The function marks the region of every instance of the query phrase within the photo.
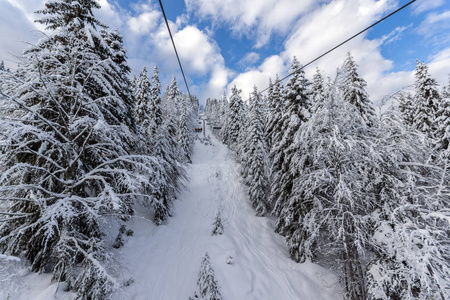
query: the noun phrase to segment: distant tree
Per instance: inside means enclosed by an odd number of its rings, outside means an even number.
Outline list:
[[[436,145],[436,149],[444,154],[447,158],[450,157],[449,147],[450,137],[450,75],[449,80],[448,86],[443,88],[442,96],[437,113],[435,123],[436,129],[434,134],[435,138]]]
[[[181,102],[179,106],[179,112],[180,112],[178,125],[177,132],[177,139],[179,147],[180,156],[183,162],[191,163],[191,154],[192,150],[193,142],[191,138],[192,134],[193,127],[195,126],[191,125],[190,119],[192,118],[192,108],[190,105],[190,99],[187,97],[182,97]]]
[[[223,224],[222,221],[221,212],[222,211],[218,210],[215,217],[215,220],[213,224],[214,228],[213,227],[212,235],[222,235],[224,230]]]
[[[437,82],[428,73],[428,68],[426,64],[417,60],[416,68],[414,72],[415,80],[415,92],[413,100],[413,128],[425,133],[431,138],[433,138],[433,134],[436,128],[435,119],[438,113],[440,97],[437,87]]]
[[[227,145],[232,149],[235,150],[238,145],[239,139],[239,133],[243,127],[244,117],[243,119],[244,105],[242,99],[240,95],[241,91],[240,92],[235,85],[232,89],[232,94],[229,100],[229,110],[227,132],[226,132],[228,143]]]
[[[161,85],[158,74],[159,74],[159,70],[157,66],[155,66],[151,84],[150,93],[151,98],[150,107],[150,119],[154,120],[154,125],[157,127],[161,126],[163,122],[162,110],[161,105],[161,95],[160,97],[161,89]]]
[[[356,107],[357,107],[362,117],[369,126],[374,122],[375,112],[373,108],[368,94],[365,89],[367,85],[366,81],[358,75],[357,70],[358,66],[354,60],[350,53],[348,53],[343,65],[341,68],[342,75],[342,87],[345,100],[349,102]]]
[[[325,88],[325,83],[322,75],[319,69],[317,68],[316,67],[316,72],[313,77],[312,88],[311,86],[312,91],[311,100],[311,106],[310,110],[312,114],[315,113],[323,108],[324,103],[323,103],[326,97]]]
[[[224,144],[228,144],[228,136],[229,116],[229,104],[225,93],[224,93],[220,101],[220,109],[219,107],[220,114],[219,118],[220,122],[219,124],[221,128],[220,132],[220,136]]]
[[[402,115],[403,123],[406,127],[412,128],[413,124],[414,116],[413,101],[413,97],[410,93],[406,92],[403,92],[399,94],[398,103],[399,101],[398,108]]]
[[[151,115],[150,104],[152,101],[151,95],[150,84],[149,80],[147,76],[147,71],[145,65],[139,76],[136,81],[136,89],[134,93],[136,98],[135,109],[135,117],[138,124],[144,136],[143,135],[144,140],[148,139],[151,135],[150,128],[150,124],[152,120]]]
[[[266,114],[265,139],[268,151],[270,151],[275,144],[279,141],[282,134],[281,130],[283,110],[282,111],[283,106],[281,90],[281,84],[277,75],[275,80],[275,84],[269,83],[268,101],[268,113]]]

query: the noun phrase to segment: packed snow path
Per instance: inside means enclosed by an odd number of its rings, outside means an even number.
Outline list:
[[[277,299],[338,300],[336,278],[330,272],[311,263],[298,264],[289,259],[287,249],[284,243],[284,238],[273,232],[273,218],[257,217],[249,202],[245,187],[241,183],[238,168],[227,148],[211,136],[213,145],[205,145],[196,140],[191,166],[187,169],[190,181],[175,203],[174,216],[160,226],[153,225],[148,216],[138,215],[126,225],[134,231],[134,236],[129,238],[120,250],[122,257],[122,265],[127,267],[123,274],[124,279],[133,278],[134,282],[113,298],[115,299],[158,300],[171,300],[186,299],[194,294],[202,257],[208,251],[222,295],[225,300]],[[221,209],[224,228],[224,235],[212,236],[213,224],[217,210]],[[228,257],[232,257],[232,264],[227,264]]]

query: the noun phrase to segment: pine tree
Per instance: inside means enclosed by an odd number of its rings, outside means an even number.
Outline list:
[[[165,96],[167,100],[165,105],[168,105],[169,109],[174,111],[175,115],[179,116],[180,112],[180,108],[182,101],[182,94],[180,90],[179,89],[175,76],[172,79],[172,80],[168,86],[166,87]]]
[[[177,132],[177,139],[179,147],[180,155],[183,162],[191,163],[192,142],[191,139],[192,130],[193,126],[189,126],[189,120],[191,117],[191,109],[189,106],[189,97],[183,97],[179,110],[180,112],[178,127]]]
[[[226,131],[227,140],[227,144],[230,149],[236,150],[239,140],[239,134],[243,127],[244,118],[243,120],[244,105],[241,96],[240,97],[241,90],[238,90],[235,85],[232,89],[232,94],[229,101],[229,110],[227,132]]]
[[[229,116],[229,104],[225,93],[224,93],[221,100],[220,109],[220,128],[221,126],[220,136],[223,143],[227,145],[228,143],[228,136]]]
[[[441,152],[446,156],[449,157],[450,153],[449,154],[450,131],[450,75],[449,77],[449,83],[447,87],[444,87],[441,100],[439,104],[439,108],[436,117],[435,123],[436,129],[434,134],[436,141],[436,149]]]
[[[415,92],[413,102],[413,128],[425,133],[431,138],[433,138],[433,134],[436,128],[435,119],[438,113],[440,97],[437,87],[437,82],[428,73],[428,68],[426,64],[417,60],[416,68],[414,73],[415,77]]]
[[[325,261],[329,258],[342,273],[342,282],[346,290],[346,299],[366,299],[364,265],[362,261],[368,240],[367,233],[369,229],[367,219],[376,205],[375,191],[382,175],[380,169],[383,165],[370,139],[371,132],[357,108],[341,98],[337,88],[332,88],[324,102],[323,108],[315,113],[308,122],[304,123],[297,132],[292,150],[295,154],[291,161],[291,167],[296,175],[293,181],[293,188],[289,200],[285,202],[277,220],[278,229],[285,234],[291,258],[301,263],[308,259]]]
[[[343,78],[342,87],[345,100],[357,107],[361,115],[368,125],[371,125],[374,121],[375,116],[375,112],[370,101],[369,96],[365,90],[365,88],[367,85],[366,81],[358,75],[357,70],[358,66],[353,59],[350,53],[348,53],[341,70]]]
[[[144,67],[137,79],[136,84],[135,96],[136,100],[135,109],[135,118],[138,124],[143,135],[144,140],[151,138],[151,132],[150,123],[153,119],[151,117],[150,103],[152,102],[151,95],[150,84],[149,80],[147,76],[147,72],[146,67]]]
[[[261,95],[258,92],[255,85],[250,102],[250,108],[248,138],[247,156],[248,160],[247,163],[250,177],[249,180],[249,194],[251,203],[256,210],[258,216],[262,216],[266,214],[267,210],[266,196],[267,182],[265,167],[265,157],[267,156],[263,136],[263,111]]]
[[[268,111],[266,119],[265,141],[269,152],[275,144],[280,140],[281,133],[282,117],[283,113],[282,108],[283,107],[281,91],[282,87],[278,77],[276,75],[275,84],[269,83],[268,103]]]
[[[269,201],[273,206],[273,213],[277,216],[279,216],[284,205],[288,199],[292,189],[292,184],[295,174],[291,172],[290,165],[292,157],[295,153],[290,149],[294,141],[294,137],[300,126],[304,122],[309,118],[308,108],[310,93],[308,80],[305,78],[305,74],[298,60],[294,57],[291,68],[289,73],[293,75],[287,83],[283,92],[284,112],[282,120],[281,130],[279,138],[281,138],[272,148],[270,155],[272,160],[271,171],[271,188],[269,196]],[[277,218],[276,231],[283,234],[285,230],[282,219]]]
[[[317,68],[316,67],[316,72],[313,77],[312,87],[311,104],[311,108],[310,110],[312,114],[313,114],[322,109],[324,104],[323,101],[324,101],[326,97],[325,90],[325,85],[323,77],[319,69]]]
[[[413,101],[413,97],[410,93],[406,92],[403,92],[399,94],[398,102],[398,107],[400,112],[401,112],[403,120],[403,124],[408,127],[412,128],[413,124],[414,116]]]
[[[198,285],[200,297],[202,297],[206,300],[221,300],[222,298],[218,284],[215,278],[214,270],[212,269],[208,253],[206,253],[202,260],[197,285]]]
[[[447,209],[450,197],[449,190],[449,177],[445,169],[427,163],[429,155],[431,149],[423,142],[423,134],[408,131],[400,122],[400,118],[395,116],[395,110],[391,110],[382,115],[382,127],[379,136],[379,143],[390,166],[384,181],[392,186],[391,193],[386,193],[387,189],[383,189],[380,195],[380,210],[373,214],[374,228],[371,239],[375,255],[367,268],[368,272],[367,284],[369,298],[378,300],[399,299],[447,299],[450,295],[450,283],[448,279],[450,275],[448,231],[449,222]],[[394,176],[396,180],[385,180]]]
[[[158,74],[159,74],[159,70],[157,66],[155,66],[151,84],[150,93],[151,100],[150,105],[150,116],[149,114],[150,119],[154,121],[154,126],[159,127],[163,122],[162,110],[161,105],[161,95],[160,97],[161,89],[161,85]]]
[[[212,235],[222,235],[224,230],[224,228],[222,222],[221,212],[219,209],[216,214],[214,224],[213,222],[214,229],[213,227]]]
[[[38,21],[54,31],[25,52],[24,64],[19,68],[16,80],[17,88],[9,95],[2,93],[1,127],[7,135],[7,147],[0,152],[0,197],[9,200],[6,213],[15,217],[3,217],[0,226],[0,248],[2,253],[23,254],[31,263],[32,271],[52,270],[55,281],[67,281],[69,289],[75,290],[79,298],[90,299],[105,299],[119,285],[104,266],[104,261],[110,257],[104,246],[100,225],[106,214],[121,215],[125,220],[132,212],[132,204],[137,195],[150,188],[151,175],[155,173],[154,167],[157,163],[153,157],[131,154],[135,141],[135,132],[132,106],[134,98],[121,91],[128,88],[129,82],[121,75],[121,69],[112,56],[114,52],[96,29],[103,26],[93,15],[92,10],[100,7],[95,0],[74,1],[60,0],[47,3],[45,9],[39,12],[46,16]],[[17,118],[4,118],[12,112]]]

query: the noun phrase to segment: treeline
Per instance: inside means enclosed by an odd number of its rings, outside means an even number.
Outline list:
[[[185,164],[189,162],[193,144],[192,121],[198,110],[198,99],[191,99],[181,93],[174,78],[163,95],[156,66],[150,81],[145,68],[137,79],[129,80],[130,70],[122,37],[118,31],[109,31],[92,13],[101,6],[94,0],[59,0],[48,2],[43,10],[37,12],[43,16],[37,22],[44,24],[49,32],[37,44],[26,49],[17,70],[11,71],[0,66],[0,253],[27,258],[34,272],[53,272],[53,280],[66,282],[69,290],[74,290],[80,299],[106,299],[120,284],[112,272],[109,251],[110,245],[105,242],[104,232],[113,222],[122,223],[131,217],[136,204],[145,206],[156,225],[160,224],[172,214],[172,204],[185,178]]]
[[[267,96],[262,96],[255,87],[248,103],[244,102],[235,86],[229,99],[208,99],[205,109],[211,124],[222,128],[218,134],[222,140],[236,155],[236,160],[240,163],[242,176],[249,189],[249,198],[259,217],[269,213],[276,217],[275,231],[285,237],[291,258],[297,262],[312,261],[335,269],[340,277],[345,293],[345,299],[357,300],[366,299],[380,300],[397,299],[450,299],[450,244],[449,177],[448,173],[450,126],[450,85],[439,91],[436,80],[429,75],[427,66],[418,60],[415,72],[415,86],[413,91],[400,91],[388,98],[393,104],[386,110],[376,114],[366,91],[366,81],[358,75],[357,65],[349,53],[334,79],[325,79],[319,69],[309,81],[295,57],[289,73],[293,74],[284,87],[277,80],[270,88]]]

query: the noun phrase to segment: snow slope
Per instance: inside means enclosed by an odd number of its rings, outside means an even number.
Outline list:
[[[340,300],[340,290],[337,278],[328,271],[312,263],[298,264],[289,259],[287,248],[282,237],[273,232],[273,218],[257,217],[249,202],[245,187],[241,184],[238,168],[226,147],[211,136],[214,145],[205,145],[196,140],[192,165],[187,169],[190,181],[175,203],[174,216],[158,227],[151,222],[152,216],[142,208],[125,226],[134,231],[134,236],[124,236],[125,242],[124,246],[114,251],[118,265],[114,268],[121,270],[120,278],[124,282],[132,278],[133,282],[112,296],[114,300],[182,300],[194,295],[202,257],[208,252],[224,300],[250,300],[254,299],[287,300]],[[73,294],[64,292],[64,284],[51,283],[51,275],[31,273],[28,263],[9,257],[0,257],[0,299],[29,300],[47,300],[51,299],[68,300],[75,298]],[[221,208],[225,234],[217,236],[211,236],[215,214]],[[117,228],[110,228],[110,239],[117,235]],[[232,256],[232,264],[227,264],[228,256]]]
[[[146,218],[134,218],[128,226],[135,231],[134,237],[130,238],[121,250],[127,270],[123,273],[124,279],[133,278],[135,282],[124,289],[122,293],[115,295],[114,299],[130,299],[141,300],[150,299],[167,300],[186,299],[194,294],[202,256],[208,251],[213,268],[224,299],[237,300],[265,299],[290,300],[296,299],[315,300],[339,299],[339,289],[336,278],[328,271],[314,264],[298,264],[289,259],[287,248],[284,243],[284,238],[273,232],[273,219],[256,217],[253,209],[249,203],[245,187],[241,184],[237,166],[226,147],[212,137],[214,146],[206,145],[196,141],[192,163],[188,171],[190,179],[187,190],[183,191],[175,205],[175,215],[164,224],[156,227]],[[211,236],[214,219],[218,209],[221,209],[224,228],[224,235]],[[228,256],[232,256],[232,264],[226,264]]]

